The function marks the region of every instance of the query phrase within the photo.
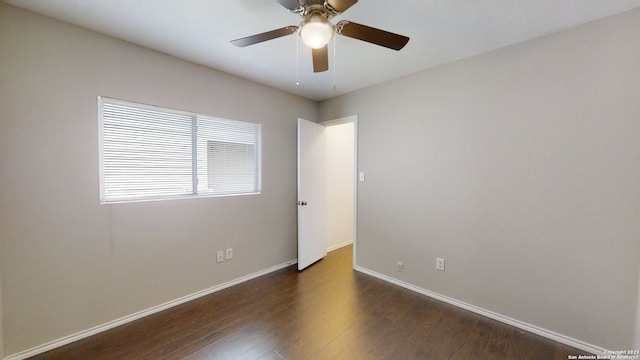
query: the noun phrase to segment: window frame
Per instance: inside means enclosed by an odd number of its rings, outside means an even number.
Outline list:
[[[174,109],[111,98],[102,96],[97,96],[98,120],[99,182],[99,198],[100,204],[110,204],[155,201],[182,199],[220,197],[258,195],[262,193],[262,124],[244,121]],[[182,194],[161,194],[145,196],[116,197],[110,198],[107,193],[107,180],[105,172],[105,129],[104,108],[105,104],[129,107],[133,109],[160,112],[167,114],[191,117],[191,192]],[[253,189],[239,192],[228,191],[220,192],[211,191],[199,192],[198,187],[198,181],[208,182],[208,179],[199,179],[200,173],[198,166],[198,137],[202,135],[198,133],[198,123],[202,121],[214,121],[223,123],[230,126],[239,126],[252,128],[254,132],[254,141],[247,143],[254,146],[254,172]],[[213,141],[230,142],[222,140]],[[212,140],[203,140],[207,142]]]

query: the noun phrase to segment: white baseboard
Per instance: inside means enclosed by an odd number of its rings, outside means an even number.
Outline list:
[[[528,332],[538,335],[596,355],[603,355],[608,352],[604,348],[581,341],[537,326],[526,323],[516,319],[463,302],[431,291],[416,286],[385,275],[376,272],[356,265],[354,269],[360,272],[377,278],[415,292],[444,302],[452,305],[521,329]]]
[[[353,244],[353,240],[349,240],[344,242],[327,248],[327,252],[330,252],[346,246]]]
[[[297,263],[297,258],[284,263],[229,281],[221,284],[153,307],[91,328],[35,347],[24,351],[7,356],[4,360],[22,360],[91,336],[159,312],[216,292],[287,267]]]
[[[230,287],[293,265],[297,263],[297,258],[286,262],[230,281],[168,302],[106,323],[29,349],[6,357],[5,360],[22,360],[68,344],[111,329],[201,297],[217,292]],[[606,349],[530,324],[436,293],[356,265],[355,270],[394,284],[415,292],[444,302],[452,305],[504,323],[541,336],[597,355],[608,353]],[[351,244],[353,242],[349,241],[327,249],[331,251]]]

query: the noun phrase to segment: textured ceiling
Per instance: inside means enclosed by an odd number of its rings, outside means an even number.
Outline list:
[[[278,4],[276,0],[5,0],[10,4],[118,38],[312,99],[321,100],[432,67],[503,47],[639,7],[639,0],[361,0],[347,11],[333,19],[333,23],[345,19],[411,37],[406,47],[399,52],[338,35],[329,47],[330,70],[322,73],[313,73],[310,52],[301,42],[297,52],[297,36],[293,35],[242,48],[231,45],[230,40],[290,25],[298,25],[301,19]],[[334,80],[337,92],[333,90]]]

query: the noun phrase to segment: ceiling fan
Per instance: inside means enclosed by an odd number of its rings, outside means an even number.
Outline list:
[[[335,33],[395,50],[400,50],[408,43],[409,37],[396,34],[345,20],[341,21],[334,25],[329,20],[342,13],[355,4],[358,0],[277,0],[279,4],[292,12],[300,15],[303,19],[299,26],[294,25],[230,41],[234,46],[243,47],[292,34],[299,31],[301,37],[304,43],[312,49],[313,64],[314,72],[322,72],[328,70],[328,54],[327,45]]]

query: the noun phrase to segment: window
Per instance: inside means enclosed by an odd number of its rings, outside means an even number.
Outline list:
[[[100,97],[98,98],[100,138],[100,203],[178,198],[198,196],[222,196],[260,193],[260,148],[261,126],[257,124],[225,119]]]

